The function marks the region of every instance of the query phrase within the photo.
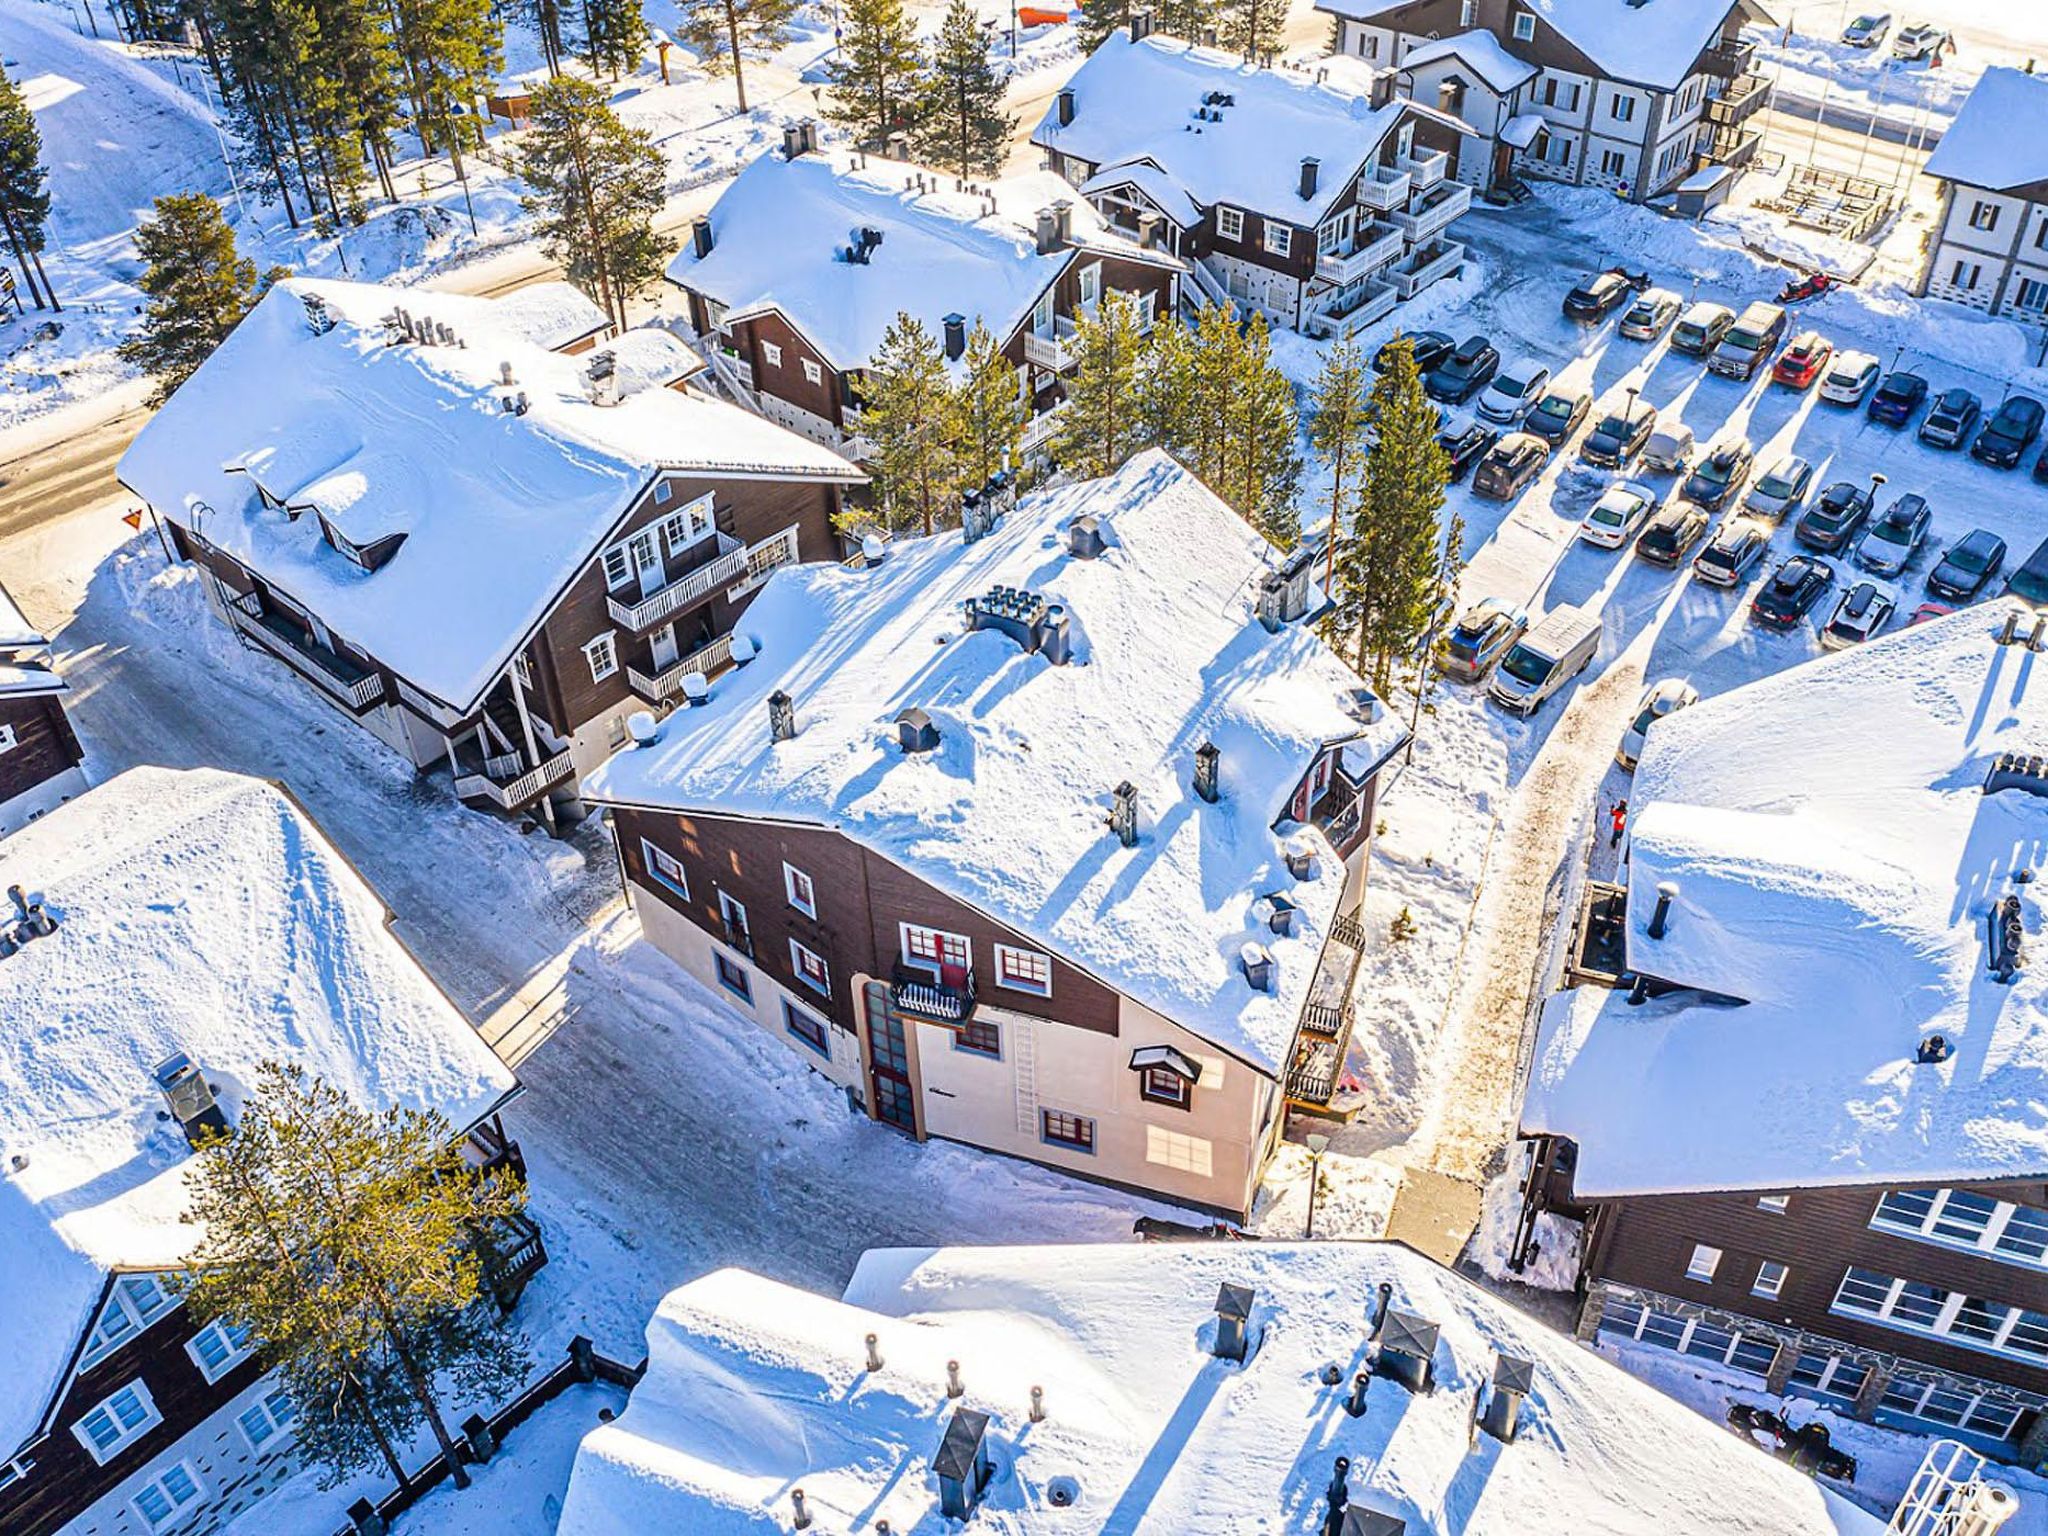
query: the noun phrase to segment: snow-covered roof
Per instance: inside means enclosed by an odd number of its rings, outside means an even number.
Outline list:
[[[618,753],[584,782],[594,799],[649,807],[794,820],[835,828],[1229,1052],[1271,1071],[1283,1060],[1345,879],[1327,848],[1305,880],[1288,875],[1282,838],[1271,830],[1325,744],[1360,738],[1375,768],[1406,740],[1406,729],[1302,621],[1269,633],[1251,612],[1259,576],[1276,558],[1264,540],[1169,456],[1141,453],[1111,477],[1026,497],[987,538],[967,545],[958,532],[898,542],[881,565],[859,572],[829,564],[782,568],[754,599],[740,626],[762,655],[716,681],[709,704],[671,713],[657,745]],[[993,629],[965,632],[960,605],[1001,585],[1029,589],[1067,609],[1073,661],[1060,667]],[[1140,842],[1124,849],[1104,824],[1113,789],[1125,779],[1137,787]],[[894,719],[907,707],[924,708],[940,730],[937,749],[910,756],[899,750]],[[1222,800],[1204,804],[1191,789],[1195,750],[1208,739],[1221,749]],[[1099,518],[1108,549],[1093,561],[1068,555],[1063,529],[1084,513]],[[1243,944],[1266,941],[1279,975],[1272,992],[1251,990],[1238,967]],[[1273,937],[1251,909],[1276,890],[1300,907],[1293,937]],[[800,732],[791,742],[770,742],[766,701],[779,688],[794,698]]]
[[[1084,195],[1092,196],[1126,185],[1133,187],[1179,227],[1189,229],[1200,223],[1203,215],[1201,207],[1180,183],[1149,159],[1141,158],[1106,165],[1080,187]]]
[[[23,1443],[36,1429],[111,1270],[175,1268],[193,1248],[195,1229],[183,1223],[190,1152],[179,1127],[158,1117],[165,1104],[152,1069],[182,1051],[217,1089],[231,1118],[264,1060],[292,1060],[371,1107],[434,1107],[464,1130],[500,1104],[514,1088],[511,1076],[393,934],[382,901],[281,789],[265,781],[214,771],[135,768],[52,811],[0,843],[0,889],[18,884],[60,923],[0,963],[0,1200],[0,1344],[9,1366],[0,1390],[0,1453]]]
[[[1062,200],[1071,205],[1070,232],[1075,245],[1136,260],[1176,266],[1171,257],[1145,250],[1113,228],[1061,178],[1040,170],[961,188],[957,177],[905,163],[827,149],[791,158],[764,152],[742,171],[710,211],[714,248],[703,258],[689,245],[669,263],[668,279],[728,306],[734,319],[776,309],[839,371],[865,367],[900,312],[916,316],[936,339],[948,314],[984,320],[1000,340],[1007,338],[1077,253],[1071,246],[1039,255],[1036,242],[1037,213]],[[864,264],[840,256],[857,229],[873,229],[883,237]]]
[[[2048,753],[2048,687],[2035,656],[1994,642],[2009,603],[1969,610],[1782,673],[1662,719],[1651,733],[1631,794],[1627,947],[1631,968],[1690,989],[1630,1007],[1624,993],[1593,987],[1558,994],[1547,1003],[1522,1124],[1570,1137],[1580,1144],[1576,1189],[1586,1195],[2041,1176],[2048,1171],[2048,969],[2035,962],[2004,986],[1987,975],[1986,914],[1994,900],[2020,894],[2032,947],[2043,930],[2038,887],[2013,880],[2048,848],[2048,799],[2011,788],[1984,795],[1987,770],[2001,752]],[[1662,882],[1678,886],[1663,939],[1647,936]],[[1915,1051],[1933,1033],[1952,1044],[1947,1060],[1920,1065]]]
[[[618,369],[620,388],[624,394],[650,387],[669,387],[704,370],[704,360],[678,335],[655,324],[632,329],[615,339],[593,349],[592,357],[611,355]]]
[[[839,1302],[728,1268],[669,1293],[648,1326],[648,1367],[621,1416],[584,1437],[564,1501],[557,1536],[764,1536],[789,1529],[792,1488],[801,1487],[818,1532],[946,1530],[931,1462],[956,1406],[989,1415],[983,1444],[996,1470],[967,1529],[1002,1536],[1162,1533],[1203,1536],[1320,1529],[1335,1457],[1349,1457],[1349,1501],[1405,1520],[1408,1536],[1877,1536],[1884,1523],[1471,1283],[1394,1243],[1118,1245],[870,1251]],[[1364,1356],[1380,1283],[1393,1287],[1392,1306],[1437,1324],[1434,1394],[1414,1395],[1390,1379],[1371,1383],[1368,1413],[1354,1419],[1340,1405]],[[1535,1366],[1512,1445],[1471,1429],[1472,1400],[1504,1354]],[[1211,1355],[1220,1287],[1250,1287],[1253,1354],[1241,1365]],[[958,1361],[965,1395],[947,1398],[947,1361]],[[883,1366],[867,1372],[864,1338],[873,1333]],[[1028,1418],[1033,1388],[1043,1387],[1044,1421]]]
[[[1510,54],[1493,33],[1483,29],[1474,29],[1454,36],[1428,41],[1409,51],[1401,60],[1401,69],[1411,71],[1445,59],[1454,59],[1468,65],[1492,91],[1501,96],[1509,93],[1537,74],[1536,67]]]
[[[11,653],[42,650],[48,646],[48,639],[40,629],[28,621],[11,595],[4,587],[0,587],[0,652]]]
[[[25,696],[62,694],[69,691],[68,684],[47,666],[0,663],[0,696],[20,697]]]
[[[2048,78],[2006,66],[1986,68],[1929,156],[1924,169],[1929,175],[1989,190],[2006,190],[2048,182]]]
[[[1121,31],[1107,38],[1065,84],[1074,94],[1074,120],[1062,127],[1056,99],[1034,132],[1032,142],[1104,167],[1145,159],[1162,169],[1167,182],[1204,207],[1220,203],[1311,226],[1322,220],[1365,162],[1407,113],[1428,116],[1467,132],[1461,124],[1405,99],[1374,109],[1365,95],[1284,72],[1247,65],[1236,56],[1159,35],[1134,43]],[[1307,201],[1299,196],[1300,162],[1305,155],[1321,160],[1317,195]],[[1231,95],[1234,104],[1219,108],[1221,121],[1197,121],[1195,115],[1213,91]]]
[[[119,478],[165,515],[231,555],[422,689],[461,709],[479,697],[660,468],[726,478],[764,475],[853,480],[859,471],[835,453],[755,415],[701,395],[647,387],[611,406],[593,405],[583,385],[589,358],[561,355],[529,337],[560,332],[552,317],[573,305],[488,299],[387,286],[294,279],[278,284],[137,436],[120,461]],[[256,484],[290,505],[317,504],[344,535],[361,542],[404,531],[408,539],[380,570],[366,572],[324,541],[316,519],[263,508]],[[393,344],[384,319],[398,307],[453,328],[462,345]],[[318,299],[333,327],[320,334],[309,323],[305,300]],[[522,391],[531,407],[522,415],[504,407]]]
[[[496,323],[519,333],[534,344],[553,351],[608,330],[611,322],[601,307],[567,281],[546,281],[516,289],[497,300],[493,312]]]

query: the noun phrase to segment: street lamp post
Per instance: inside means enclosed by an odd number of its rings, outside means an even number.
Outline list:
[[[1329,1144],[1329,1138],[1319,1133],[1311,1133],[1304,1139],[1310,1155],[1310,1180],[1305,1238],[1312,1238],[1318,1187],[1320,1162]]]

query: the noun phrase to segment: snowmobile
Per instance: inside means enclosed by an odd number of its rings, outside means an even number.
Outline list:
[[[1836,280],[1824,271],[1817,271],[1802,278],[1788,280],[1779,293],[1777,302],[1781,305],[1789,305],[1825,294],[1835,286]]]

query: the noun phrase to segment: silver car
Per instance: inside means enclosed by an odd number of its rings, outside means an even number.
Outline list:
[[[1814,466],[1805,458],[1795,455],[1780,457],[1752,486],[1743,503],[1745,510],[1774,519],[1782,518],[1797,511],[1809,494],[1814,476]]]

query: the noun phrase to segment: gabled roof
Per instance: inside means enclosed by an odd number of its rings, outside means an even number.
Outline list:
[[[1506,95],[1539,73],[1536,67],[1512,55],[1491,31],[1476,29],[1450,37],[1428,41],[1410,50],[1400,61],[1400,70],[1411,71],[1448,58],[1463,62],[1477,74],[1483,83],[1498,95]]]
[[[179,1127],[164,1120],[153,1068],[177,1052],[188,1054],[233,1114],[265,1059],[293,1060],[370,1107],[432,1107],[466,1130],[512,1094],[513,1078],[395,936],[381,900],[282,790],[264,781],[213,771],[136,768],[53,810],[0,843],[0,889],[17,884],[59,919],[58,929],[0,960],[0,1229],[0,1351],[9,1366],[0,1390],[0,1457],[33,1435],[112,1270],[176,1268],[198,1236],[184,1221],[190,1152]]]
[[[2018,894],[2032,946],[2041,930],[2039,886],[2013,880],[2048,850],[2048,799],[2014,788],[1983,794],[1988,768],[2001,752],[2048,753],[2048,686],[2036,656],[1994,642],[2009,603],[1984,605],[1770,677],[1658,721],[1631,790],[1627,951],[1631,968],[1690,989],[1630,1007],[1625,994],[1592,987],[1556,994],[1546,1007],[1522,1125],[1578,1142],[1577,1191],[1584,1196],[2043,1176],[2048,1170],[2048,968],[2036,959],[2008,986],[1987,975],[1986,916],[1994,901]],[[1663,938],[1647,935],[1663,882],[1676,884]],[[1933,1033],[1953,1047],[1948,1060],[1922,1065],[1916,1050]]]
[[[1304,621],[1269,633],[1252,614],[1254,589],[1277,557],[1261,537],[1171,458],[1155,450],[1137,456],[1111,477],[1026,497],[986,538],[968,545],[958,532],[898,541],[877,567],[785,566],[757,593],[740,626],[761,654],[715,681],[709,704],[669,714],[657,745],[618,753],[584,782],[597,801],[799,822],[836,829],[1242,1059],[1275,1071],[1287,1048],[1345,877],[1326,847],[1305,880],[1290,876],[1275,825],[1326,743],[1359,741],[1359,772],[1377,771],[1407,735]],[[963,632],[962,603],[999,585],[1028,589],[1066,608],[1075,654],[1061,667],[992,628]],[[1113,788],[1126,779],[1137,788],[1140,842],[1125,849],[1104,824]],[[921,706],[938,729],[937,749],[909,756],[897,745],[897,713]],[[1208,805],[1191,788],[1196,749],[1207,740],[1221,749],[1222,800]],[[1265,941],[1279,973],[1272,992],[1252,991],[1238,967],[1243,944]],[[1067,524],[1093,514],[1109,548],[1092,561],[1065,553]],[[779,689],[794,699],[799,731],[789,742],[771,742],[766,700]],[[1254,904],[1277,891],[1299,907],[1292,937],[1274,936]]]
[[[0,654],[12,654],[24,651],[38,651],[46,649],[49,643],[46,635],[26,619],[16,602],[4,587],[0,587]]]
[[[1994,192],[2048,183],[2048,78],[2000,65],[1984,71],[1929,156],[1924,169],[1927,174]]]
[[[816,1532],[945,1530],[930,1464],[948,1418],[946,1361],[959,1361],[966,1406],[991,1415],[985,1443],[996,1471],[967,1529],[995,1536],[1219,1536],[1320,1530],[1335,1457],[1349,1458],[1349,1506],[1402,1521],[1409,1536],[1879,1536],[1884,1522],[1460,1277],[1397,1245],[1377,1243],[1124,1245],[870,1251],[839,1302],[737,1270],[716,1271],[667,1295],[647,1328],[648,1367],[621,1416],[584,1437],[564,1500],[557,1536],[764,1536],[789,1530],[792,1487],[802,1487]],[[1441,1328],[1433,1354],[1438,1391],[1416,1397],[1392,1381],[1374,1382],[1367,1414],[1353,1419],[1341,1407],[1381,1283]],[[1473,1400],[1504,1354],[1534,1362],[1534,1382],[1511,1447],[1472,1429]],[[1253,1286],[1252,1352],[1243,1364],[1212,1357],[1213,1301],[1222,1283]],[[883,1369],[867,1373],[863,1338],[875,1333]],[[1032,1388],[1043,1387],[1044,1421],[1029,1421]],[[1345,1380],[1321,1384],[1330,1363]]]
[[[948,314],[984,320],[999,341],[1007,339],[1081,249],[1171,267],[1179,264],[1163,253],[1147,251],[1114,229],[1061,178],[1040,170],[962,188],[955,176],[899,162],[832,149],[797,156],[764,153],[743,169],[710,210],[713,250],[700,258],[689,243],[668,265],[669,281],[728,306],[733,320],[776,310],[839,372],[866,367],[900,312],[918,318],[936,341]],[[1062,200],[1069,204],[1072,244],[1040,255],[1036,245],[1036,214]],[[876,230],[883,237],[863,264],[840,259],[859,229]]]
[[[582,381],[591,356],[562,356],[531,337],[559,335],[562,304],[487,299],[389,286],[294,279],[278,284],[145,427],[120,460],[119,478],[163,514],[228,553],[419,687],[460,710],[476,701],[660,469],[711,476],[859,480],[859,471],[836,454],[753,414],[706,397],[649,386],[609,407],[592,404]],[[349,538],[409,535],[386,565],[367,573],[324,542],[316,519],[263,508],[257,485],[288,504],[315,506]],[[461,345],[395,344],[385,321],[399,306],[453,328]],[[308,321],[307,299],[317,300],[333,326],[321,333]],[[523,391],[530,407],[521,415],[504,407]]]

